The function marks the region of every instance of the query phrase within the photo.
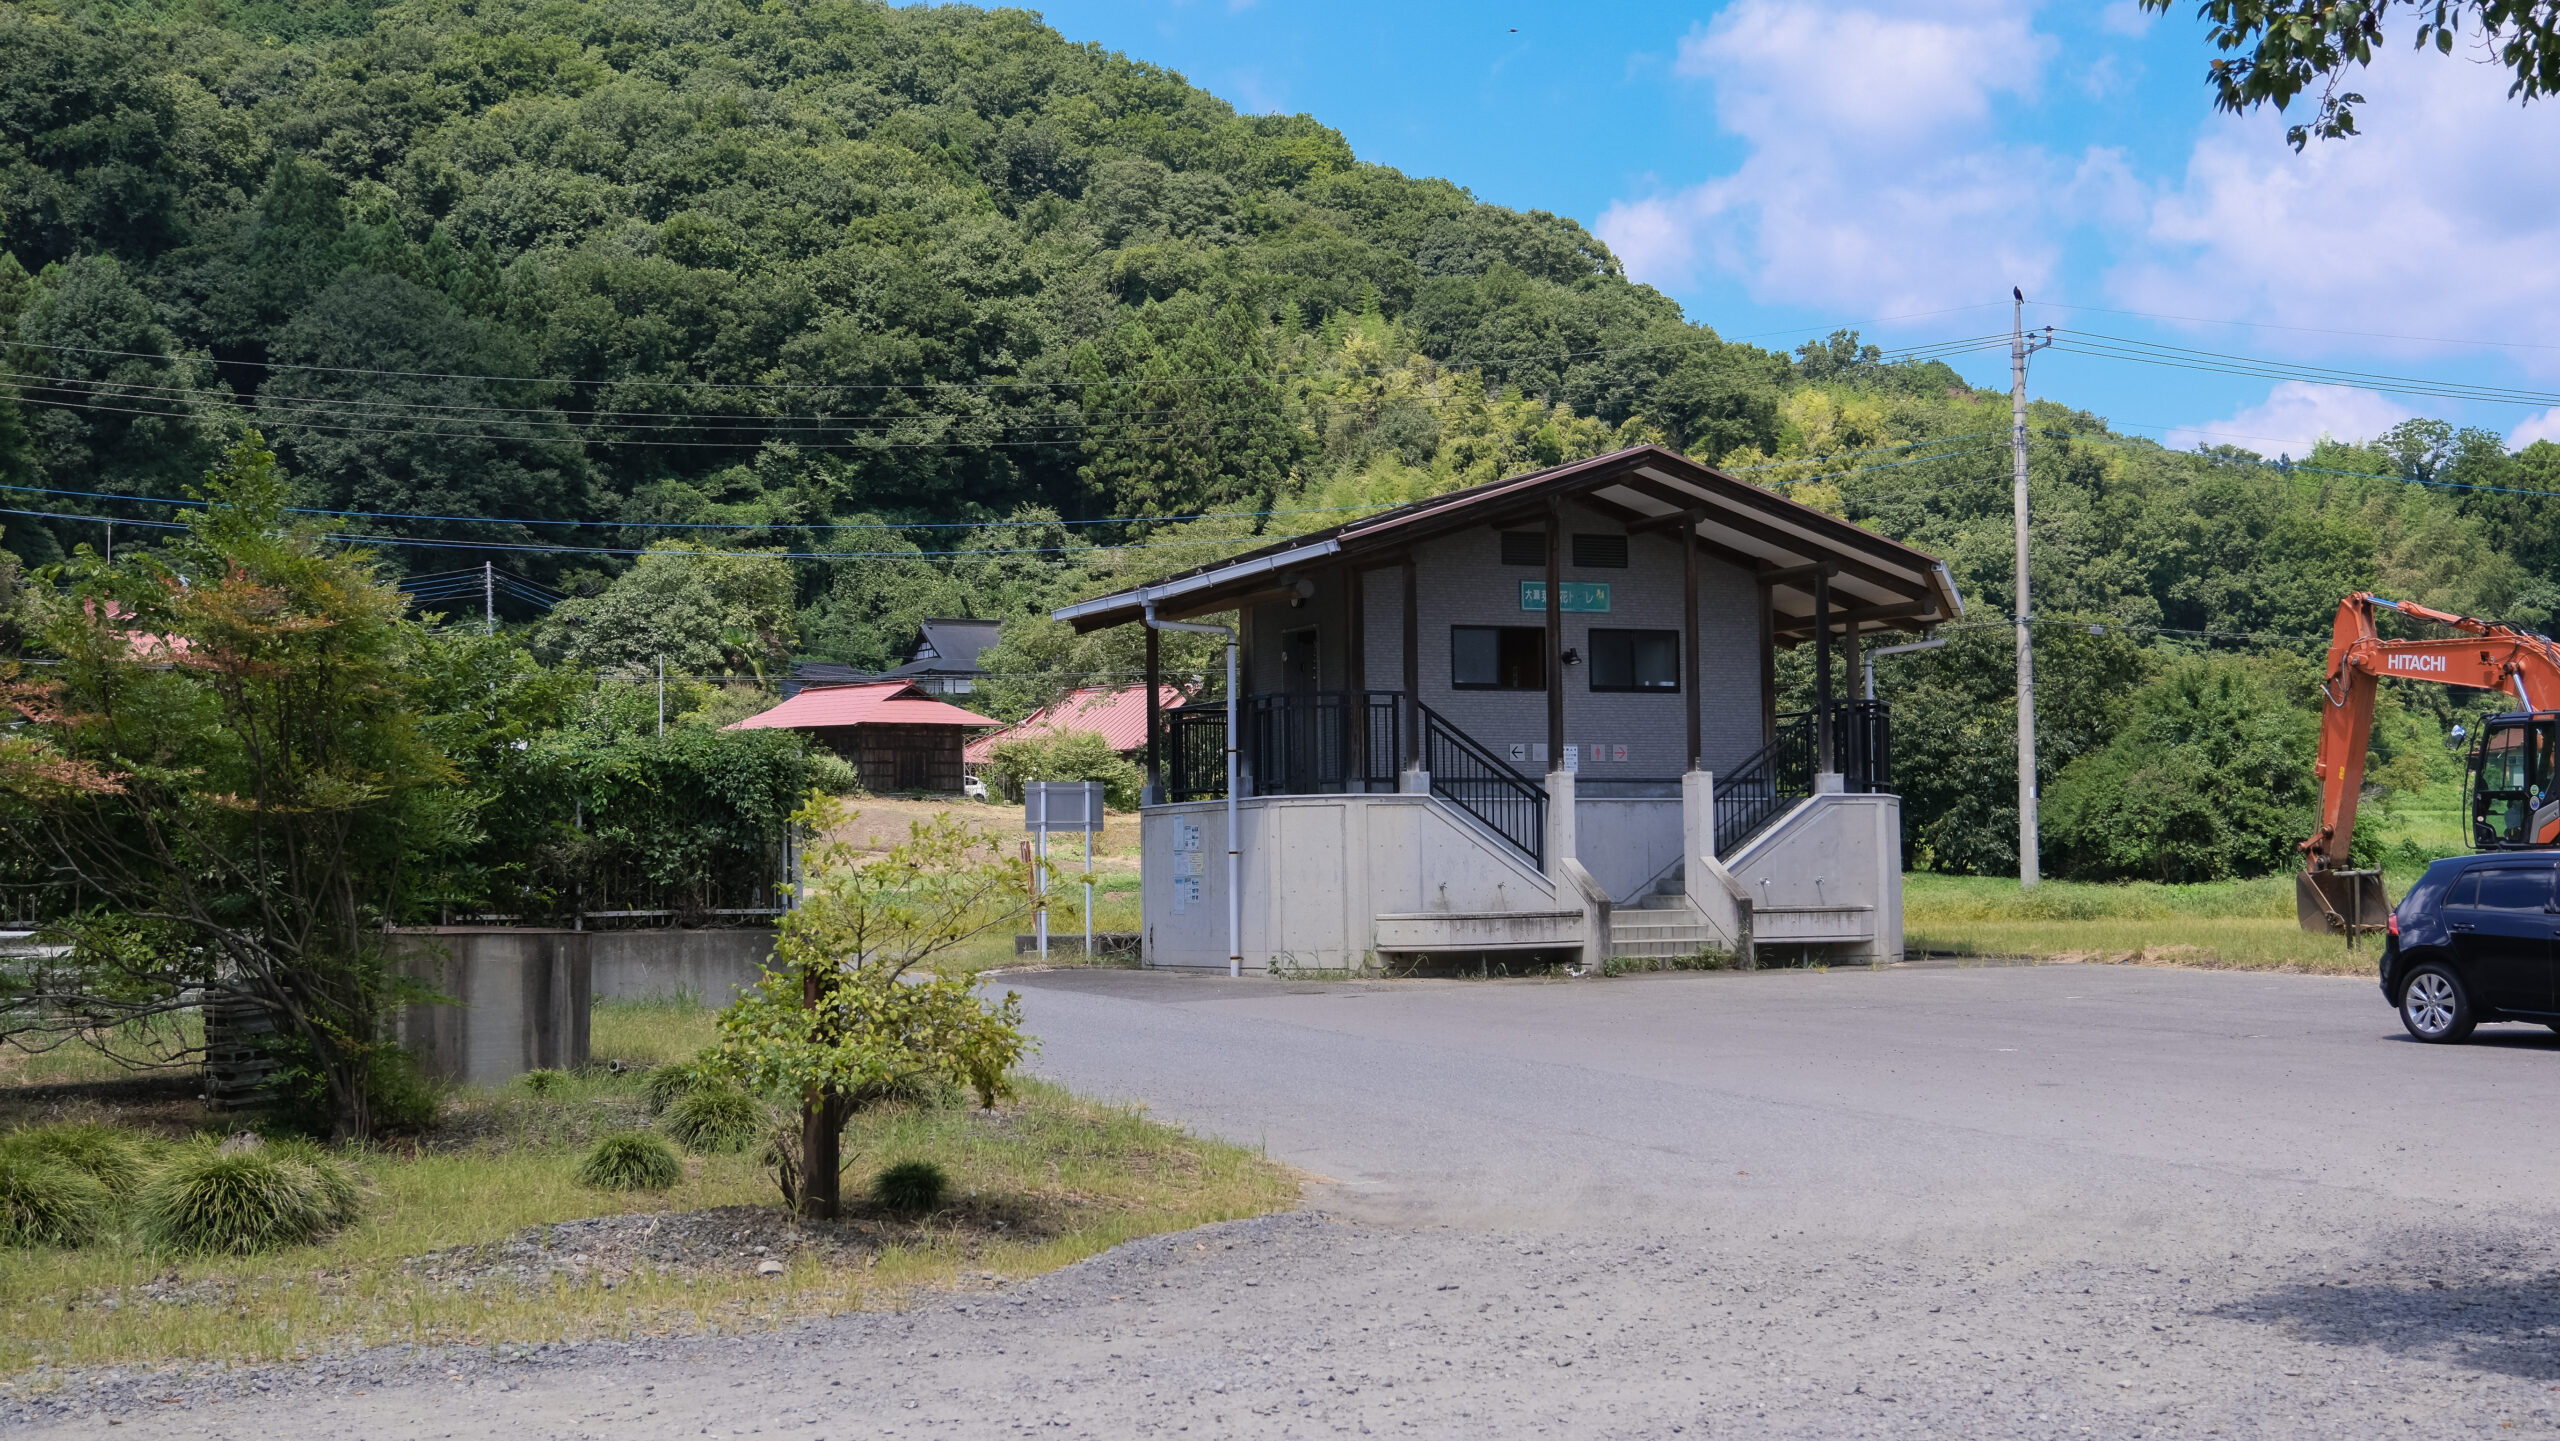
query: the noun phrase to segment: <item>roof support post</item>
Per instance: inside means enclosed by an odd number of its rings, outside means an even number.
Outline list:
[[[1419,772],[1423,764],[1420,705],[1419,618],[1418,566],[1414,553],[1408,549],[1401,564],[1402,596],[1402,663],[1403,683],[1406,694],[1405,760],[1404,769],[1408,772]]]
[[[1162,721],[1160,690],[1160,632],[1150,625],[1145,630],[1146,777],[1143,804],[1161,804],[1165,801],[1161,743]]]
[[[1368,775],[1365,643],[1365,576],[1358,567],[1346,559],[1339,568],[1343,592],[1341,611],[1345,633],[1345,657],[1343,725],[1346,792],[1356,779]]]
[[[1546,628],[1549,761],[1551,770],[1564,770],[1565,720],[1562,602],[1563,510],[1561,499],[1549,499],[1546,520]]]
[[[1687,522],[1682,528],[1683,569],[1685,701],[1688,772],[1703,769],[1700,657],[1700,575],[1697,527],[1703,512],[1687,511]]]
[[[1818,773],[1826,774],[1837,773],[1835,742],[1832,718],[1830,577],[1827,572],[1817,572],[1814,579],[1816,747]]]

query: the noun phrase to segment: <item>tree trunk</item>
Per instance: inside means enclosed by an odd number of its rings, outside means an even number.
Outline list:
[[[840,1174],[840,1139],[845,1116],[841,1101],[827,1095],[805,1101],[802,1113],[799,1212],[804,1219],[833,1220],[841,1213]]]

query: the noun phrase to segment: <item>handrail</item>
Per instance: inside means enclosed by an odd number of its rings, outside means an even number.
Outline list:
[[[1453,803],[1520,851],[1543,872],[1547,796],[1544,788],[1521,775],[1481,744],[1417,699],[1412,702],[1421,731],[1424,766],[1430,775],[1432,793]]]
[[[1719,859],[1730,858],[1795,803],[1812,794],[1817,767],[1815,712],[1809,710],[1779,715],[1777,733],[1747,760],[1715,777],[1716,847]],[[1834,763],[1839,767],[1844,790],[1854,794],[1890,792],[1890,711],[1881,701],[1836,702],[1833,707]]]

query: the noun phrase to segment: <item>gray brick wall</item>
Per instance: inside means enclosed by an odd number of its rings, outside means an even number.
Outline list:
[[[1478,740],[1507,756],[1509,745],[1546,742],[1546,697],[1540,692],[1457,691],[1450,686],[1450,627],[1460,624],[1544,626],[1543,612],[1520,609],[1519,581],[1543,579],[1542,569],[1501,565],[1496,533],[1488,526],[1432,542],[1417,551],[1422,700]],[[1762,738],[1757,587],[1747,573],[1723,561],[1701,558],[1702,740],[1709,770],[1729,769],[1757,748]],[[1628,761],[1582,762],[1586,777],[1669,777],[1685,769],[1687,688],[1701,680],[1684,674],[1682,695],[1593,693],[1586,663],[1566,670],[1566,729],[1569,743],[1627,745]],[[1612,588],[1610,613],[1565,615],[1565,644],[1587,654],[1593,627],[1680,630],[1682,557],[1677,538],[1649,534],[1632,538],[1628,569],[1564,569],[1567,581],[1602,581]],[[1402,688],[1402,579],[1392,567],[1365,576],[1366,671],[1371,688]],[[1340,634],[1339,586],[1320,578],[1318,596],[1293,617],[1324,609],[1330,636]],[[1619,526],[1595,514],[1568,508],[1566,532],[1615,532]]]

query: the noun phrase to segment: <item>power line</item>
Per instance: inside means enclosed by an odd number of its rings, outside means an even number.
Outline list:
[[[2060,330],[2057,348],[2068,352],[2163,367],[2337,387],[2527,407],[2560,406],[2560,393],[2454,382],[2271,361],[2079,331]]]

